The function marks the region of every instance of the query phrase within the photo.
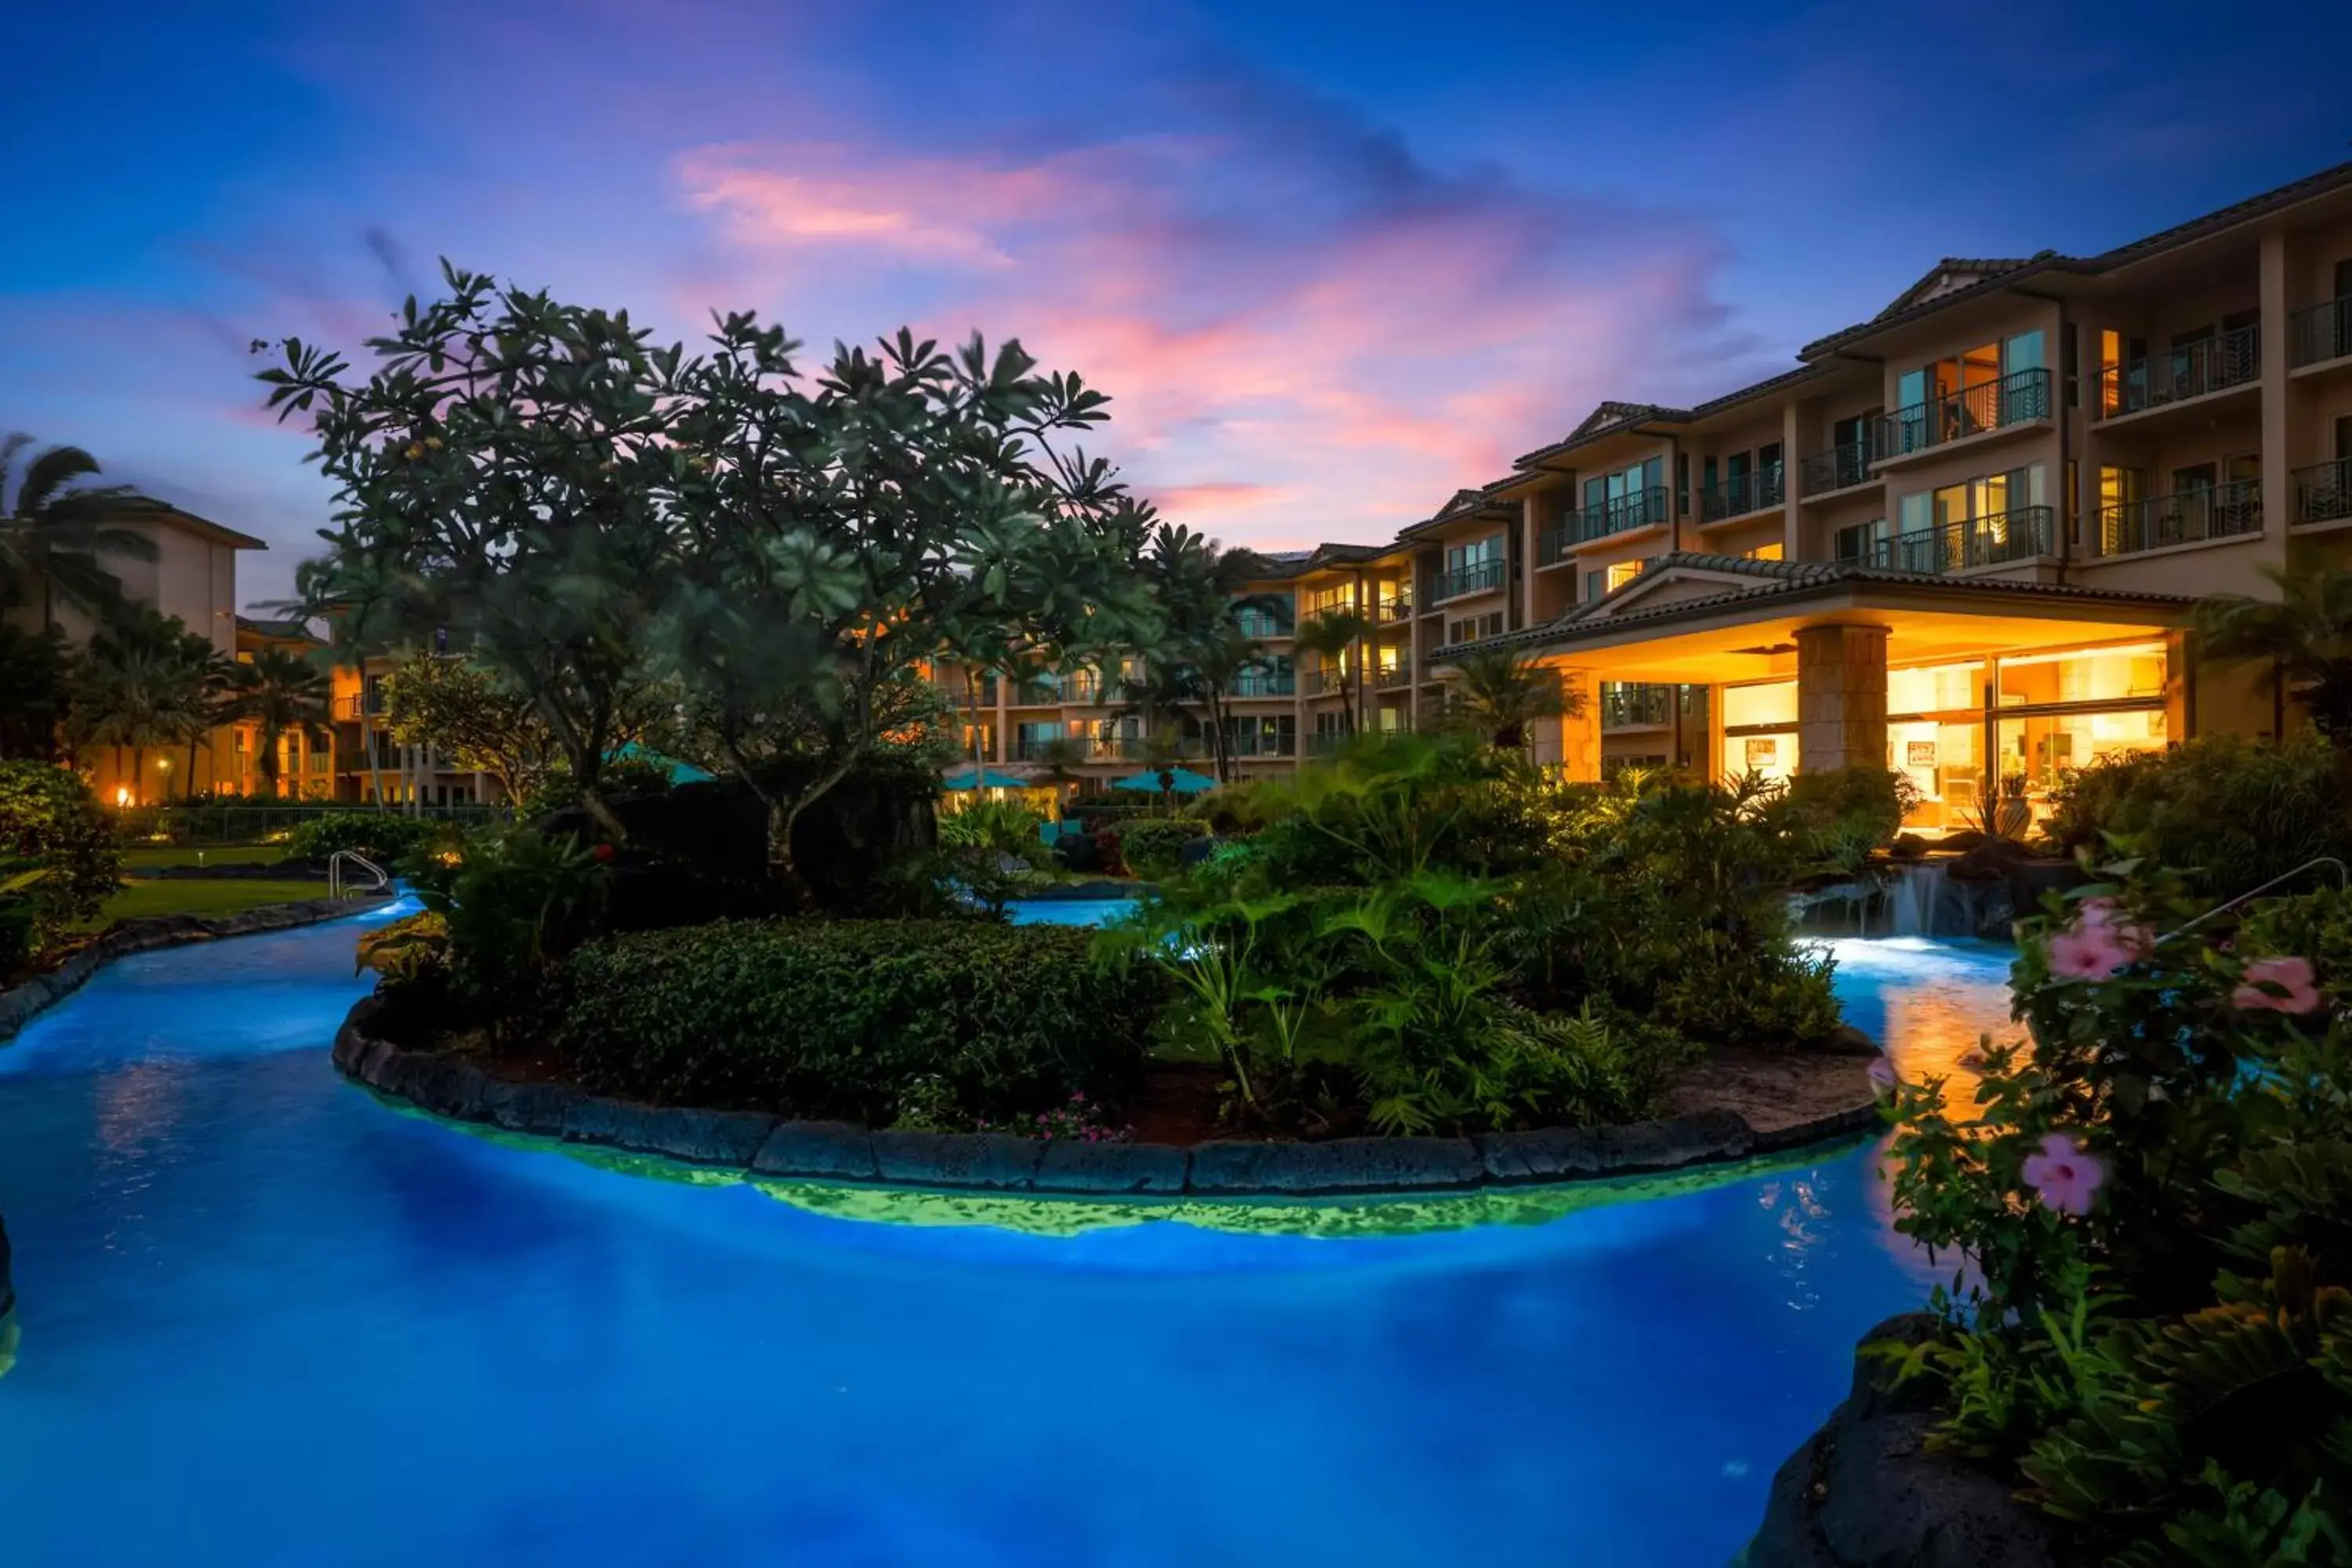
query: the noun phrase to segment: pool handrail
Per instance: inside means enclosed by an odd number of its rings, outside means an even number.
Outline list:
[[[2180,935],[2210,919],[2236,908],[2317,867],[2333,867],[2338,875],[2339,889],[2352,889],[2352,868],[2340,858],[2330,857],[2316,857],[2248,890],[2241,893],[2206,910],[2158,939],[2157,946]]]
[[[344,897],[343,866],[348,862],[374,879],[373,886],[355,890],[354,897],[386,891],[392,880],[383,868],[355,850],[338,850],[330,857],[328,866],[329,895],[331,900]]]

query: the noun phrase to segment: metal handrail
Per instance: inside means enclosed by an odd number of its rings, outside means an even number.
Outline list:
[[[2352,868],[2342,860],[2332,857],[2320,857],[2305,862],[2207,910],[2158,939],[2155,945],[2160,945],[2212,918],[2243,904],[2316,867],[2326,866],[2335,868],[2339,877],[2339,889],[2352,889]]]
[[[337,851],[329,858],[328,875],[331,899],[341,899],[343,895],[342,868],[346,861],[376,879],[373,886],[358,891],[354,896],[365,896],[388,889],[392,879],[384,869],[359,852],[346,849]]]

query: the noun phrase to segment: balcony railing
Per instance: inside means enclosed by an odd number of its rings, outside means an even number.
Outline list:
[[[1402,659],[1393,664],[1376,667],[1373,678],[1375,689],[1384,689],[1411,685],[1412,679],[1412,667],[1410,659]]]
[[[1051,681],[1024,681],[1013,689],[1012,706],[1038,706],[1059,705],[1066,700],[1061,683]]]
[[[1874,536],[1874,525],[1864,524],[1840,531],[1837,541],[1839,559],[1863,564],[1936,574],[2054,554],[2054,510],[2044,505],[1893,534]]]
[[[2252,383],[2259,378],[2261,353],[2259,326],[2249,325],[2156,354],[2101,370],[2096,407],[2099,418],[2110,419]]]
[[[1653,487],[1607,501],[1601,506],[1567,514],[1560,524],[1540,535],[1538,542],[1538,563],[1548,565],[1562,561],[1575,546],[1620,533],[1666,524],[1672,518],[1668,491],[1663,487]]]
[[[1877,421],[1878,460],[1915,453],[1988,432],[2048,418],[2051,411],[2050,375],[2044,368],[2019,372],[1883,416]]]
[[[2294,312],[2291,318],[2292,365],[2297,368],[2352,355],[2352,297],[2341,297]]]
[[[2352,519],[2352,456],[2294,470],[2297,497],[2295,520],[2299,524]]]
[[[1435,581],[1433,599],[1441,601],[1498,589],[1505,583],[1506,564],[1502,560],[1492,560],[1439,574]]]
[[[1286,758],[1297,755],[1296,737],[1292,735],[1268,735],[1253,731],[1237,732],[1230,736],[1227,749],[1230,755],[1238,758]]]
[[[1275,674],[1263,672],[1244,673],[1234,681],[1229,695],[1237,698],[1286,698],[1297,695],[1296,677],[1290,673]]]
[[[1646,726],[1664,726],[1674,721],[1675,689],[1672,685],[1635,684],[1614,687],[1601,692],[1601,722],[1603,730]]]
[[[1868,437],[1862,441],[1843,443],[1830,449],[1802,458],[1802,491],[1809,496],[1861,485],[1871,479],[1871,466],[1880,455],[1877,440],[1878,430],[1874,426]]]
[[[1372,608],[1373,618],[1378,622],[1391,623],[1410,620],[1414,613],[1414,605],[1411,595],[1401,595],[1393,598],[1375,600]]]
[[[2214,487],[2202,487],[2102,508],[2099,514],[2100,551],[2105,555],[2128,554],[2179,544],[2261,532],[2263,527],[2259,480],[2246,479]]]
[[[1731,476],[1701,491],[1701,519],[1709,523],[1780,506],[1784,500],[1784,471],[1777,463],[1754,473]]]
[[[1310,734],[1305,740],[1305,753],[1311,756],[1327,756],[1335,754],[1345,749],[1351,737],[1341,731],[1322,731]]]

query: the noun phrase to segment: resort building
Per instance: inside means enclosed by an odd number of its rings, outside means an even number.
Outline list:
[[[1508,647],[1542,660],[1585,697],[1580,715],[1538,739],[1539,756],[1583,776],[1637,761],[1770,774],[1874,763],[1905,771],[1923,796],[1916,826],[1956,826],[2006,793],[2039,804],[2063,770],[2220,727],[2273,734],[2288,717],[2254,671],[2203,664],[2186,629],[2200,595],[2275,593],[2264,573],[2341,561],[2352,538],[2352,163],[2097,255],[1945,259],[1874,315],[1809,344],[1790,371],[1690,408],[1608,401],[1570,433],[1383,545],[1329,544],[1287,558],[1251,591],[1291,606],[1262,629],[1270,668],[1233,703],[1242,772],[1284,766],[1357,726],[1409,729],[1440,710],[1445,661],[1473,648]],[[1059,736],[1084,742],[1089,776],[1131,768],[1146,745],[1137,715],[1111,718],[1103,680],[992,691],[982,749],[1018,765]],[[1294,655],[1296,624],[1335,606],[1366,615],[1373,627],[1341,661]]]

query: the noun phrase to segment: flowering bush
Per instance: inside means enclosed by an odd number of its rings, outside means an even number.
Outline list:
[[[1999,1470],[2043,1510],[2079,1525],[2085,1546],[2129,1567],[2352,1562],[2352,1047],[2305,955],[2243,953],[2227,920],[2200,920],[2179,879],[2128,859],[2022,929],[2014,1001],[2032,1044],[1986,1045],[1978,1116],[1965,1120],[1940,1080],[1890,1086],[1897,1228],[1960,1264],[1933,1300],[1948,1324],[1943,1337],[1890,1355],[1939,1383],[1945,1415],[1934,1445]]]

